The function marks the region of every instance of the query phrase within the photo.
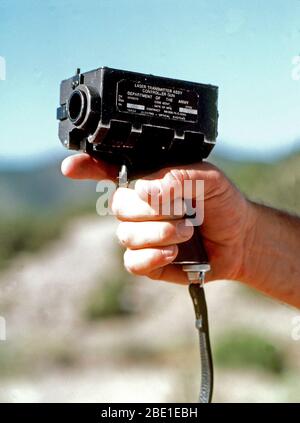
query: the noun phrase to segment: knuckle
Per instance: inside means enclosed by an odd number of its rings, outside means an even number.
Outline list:
[[[125,220],[128,213],[128,205],[133,200],[131,199],[129,190],[127,191],[126,192],[127,188],[118,188],[113,195],[111,201],[111,208],[112,214],[120,220]]]
[[[134,269],[129,266],[125,264],[124,266],[127,272],[133,275],[136,275],[139,274],[135,272]]]
[[[161,267],[159,268],[154,270],[145,275],[148,278],[152,280],[161,280],[163,276],[165,268],[166,267]]]
[[[175,231],[174,227],[172,224],[165,222],[161,222],[161,225],[160,225],[158,237],[159,237],[159,242],[165,242],[174,237]]]
[[[130,251],[131,250],[126,250],[126,252],[124,254],[124,266],[128,273],[135,275],[143,275],[143,273],[137,263],[135,262],[134,257],[134,252]]]
[[[145,272],[141,269],[133,265],[129,266],[126,266],[125,264],[125,268],[127,272],[133,275],[138,276],[145,276]]]
[[[223,178],[223,174],[217,169],[213,169],[209,171],[210,177],[210,179],[215,183],[213,184],[219,185]]]
[[[118,191],[116,191],[113,196],[111,202],[111,208],[112,214],[118,217],[120,213],[120,203],[118,197]]]
[[[121,245],[126,246],[130,243],[130,237],[128,233],[127,227],[125,222],[121,222],[118,226],[116,233],[116,235]]]
[[[222,171],[221,171],[217,169],[213,169],[209,171],[209,189],[207,190],[213,191],[217,194],[224,194],[227,190],[231,191],[230,188],[232,185]]]
[[[176,244],[165,247],[159,249],[159,258],[158,262],[159,262],[163,265],[170,262],[170,260],[173,260],[176,256],[178,252],[178,248]]]
[[[184,180],[187,175],[187,172],[183,169],[170,169],[167,176],[168,176],[168,178],[172,180],[176,183],[182,184]]]

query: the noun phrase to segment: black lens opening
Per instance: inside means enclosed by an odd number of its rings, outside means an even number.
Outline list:
[[[74,123],[79,123],[80,120],[82,120],[85,107],[85,99],[84,95],[81,91],[77,90],[71,94],[71,95],[68,102],[68,111],[69,119]]]

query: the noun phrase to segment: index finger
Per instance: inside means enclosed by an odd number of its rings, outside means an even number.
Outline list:
[[[74,179],[90,179],[94,180],[109,179],[115,181],[118,173],[118,169],[117,166],[110,164],[98,159],[96,159],[85,153],[82,153],[70,156],[63,160],[61,167],[62,174],[67,177]]]

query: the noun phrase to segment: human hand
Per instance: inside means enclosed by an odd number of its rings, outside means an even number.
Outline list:
[[[208,254],[212,269],[207,275],[207,280],[224,279],[242,279],[247,246],[254,220],[251,204],[225,176],[219,169],[208,163],[198,163],[192,165],[173,168],[173,167],[162,169],[137,181],[134,189],[120,188],[115,192],[112,203],[112,209],[117,218],[121,221],[117,233],[120,242],[126,249],[124,256],[124,264],[128,271],[135,274],[144,275],[150,278],[181,283],[188,282],[186,273],[182,271],[181,266],[171,264],[178,252],[177,244],[188,240],[192,235],[194,230],[200,230]],[[170,191],[170,186],[181,188],[185,180],[195,181],[204,180],[204,223],[199,227],[192,227],[184,224],[184,219],[173,216],[163,216],[152,209],[149,193],[154,185],[156,194],[159,198],[163,198],[164,194]],[[79,154],[68,158],[63,162],[62,171],[65,176],[81,179],[115,179],[117,175],[117,167],[108,164],[92,158],[86,154]]]

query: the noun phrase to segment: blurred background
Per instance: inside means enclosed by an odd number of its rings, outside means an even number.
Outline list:
[[[98,197],[94,182],[65,180],[60,174],[60,162],[68,154],[59,143],[55,115],[58,104],[60,81],[73,75],[77,66],[86,71],[102,65],[218,85],[220,119],[218,144],[210,158],[252,199],[296,213],[300,213],[300,101],[300,2],[296,0],[284,1],[208,0],[109,0],[50,0],[43,2],[32,0],[0,0],[0,316],[6,320],[6,340],[0,339],[0,402],[80,401],[87,402],[135,402],[196,401],[199,387],[199,367],[197,337],[192,306],[186,287],[129,276],[122,268],[122,254],[115,237],[116,222],[110,217],[99,217],[94,208]],[[219,281],[206,287],[216,371],[214,400],[222,402],[300,402],[300,342],[292,338],[293,321],[300,311],[274,301],[238,283]]]

